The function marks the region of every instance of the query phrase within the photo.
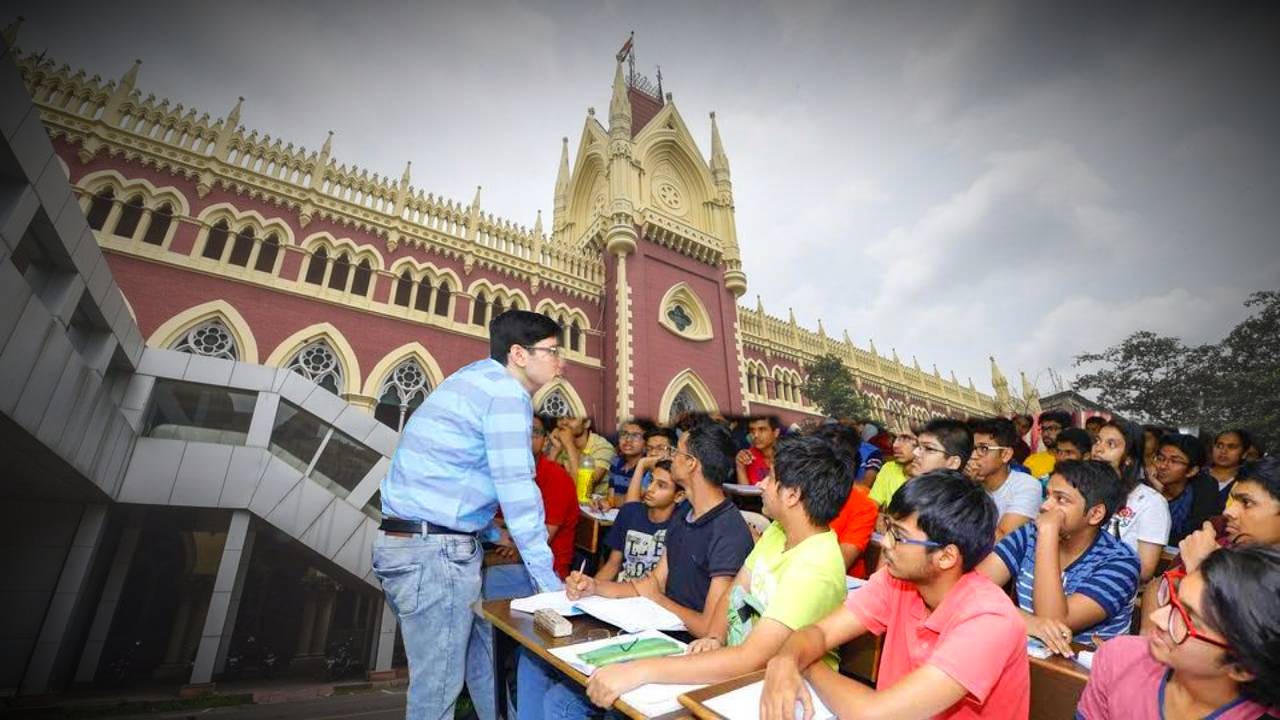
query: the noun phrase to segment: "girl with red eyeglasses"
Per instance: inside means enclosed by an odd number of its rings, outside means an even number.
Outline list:
[[[1105,643],[1093,659],[1090,678],[1077,709],[1076,717],[1086,720],[1252,720],[1273,714],[1280,705],[1280,547],[1253,545],[1219,549],[1210,554],[1195,572],[1188,574],[1181,568],[1165,573],[1158,587],[1157,609],[1150,615],[1154,627],[1150,635],[1117,637]]]

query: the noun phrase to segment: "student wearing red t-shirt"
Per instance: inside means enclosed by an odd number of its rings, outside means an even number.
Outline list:
[[[777,417],[771,416],[755,417],[749,419],[747,428],[752,447],[739,451],[735,459],[736,475],[736,483],[743,485],[756,485],[768,475],[773,472],[774,454],[781,427]]]
[[[851,489],[838,516],[830,522],[830,529],[836,534],[848,575],[853,577],[866,579],[868,572],[864,557],[876,525],[879,509],[876,503],[870,499],[867,488],[851,479]],[[841,424],[831,423],[819,427],[814,433],[824,438],[829,443],[849,453],[854,467],[859,465],[859,450],[861,443],[851,427]]]
[[[794,633],[767,666],[759,716],[768,720],[795,720],[799,704],[812,714],[809,684],[832,713],[842,718],[890,717],[904,719],[1025,719],[1029,712],[1029,674],[1024,623],[1007,595],[974,568],[993,547],[998,510],[984,490],[953,469],[923,473],[902,486],[888,506],[881,567],[865,585],[849,593],[845,603],[815,625]],[[885,636],[875,690],[837,673],[819,661],[828,650],[870,632]]]

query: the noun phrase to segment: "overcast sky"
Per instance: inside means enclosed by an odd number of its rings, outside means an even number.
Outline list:
[[[313,150],[332,129],[336,159],[396,178],[411,159],[414,186],[467,203],[483,184],[482,208],[529,227],[540,209],[549,223],[561,135],[576,143],[589,105],[606,123],[614,54],[631,29],[636,33],[637,69],[652,76],[655,64],[704,153],[709,153],[709,112],[715,109],[733,174],[739,236],[750,287],[744,302],[785,318],[789,307],[812,329],[820,317],[835,338],[844,328],[863,348],[872,337],[878,348],[990,389],[989,353],[1016,385],[1019,368],[1050,393],[1049,367],[1070,379],[1072,355],[1109,346],[1138,328],[1214,342],[1246,315],[1240,302],[1253,290],[1280,288],[1280,195],[1275,174],[1280,167],[1279,12],[1224,8],[1220,3],[894,3],[719,2],[195,3],[181,11],[174,2],[67,3],[19,0],[6,12],[27,17],[18,44],[105,77],[119,77],[136,57],[144,60],[137,87],[221,118],[243,94],[242,124]]]

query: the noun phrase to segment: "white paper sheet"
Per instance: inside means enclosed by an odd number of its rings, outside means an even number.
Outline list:
[[[589,505],[584,504],[580,504],[580,509],[581,513],[597,520],[609,522],[615,522],[619,512],[619,508],[611,508],[604,511],[600,511]]]
[[[759,719],[759,705],[763,688],[763,681],[758,681],[711,699],[702,704],[724,717],[734,720]],[[812,701],[814,712],[814,720],[834,720],[834,714],[824,705],[810,686],[806,683]],[[802,705],[797,701],[795,719],[803,718]]]
[[[652,717],[669,713],[681,709],[678,700],[679,695],[704,687],[704,685],[672,684],[663,684],[653,683],[640,686],[622,695],[620,699],[647,717]],[[573,645],[547,649],[550,653],[587,675],[592,674],[597,668],[581,660],[580,654],[602,647],[635,639],[657,638],[668,639],[687,649],[686,644],[654,630],[647,631],[580,643]]]
[[[726,493],[745,496],[757,496],[762,495],[763,489],[757,485],[750,485],[731,483],[726,483],[721,485]]]
[[[513,599],[510,604],[510,609],[532,614],[540,609],[549,608],[566,617],[582,614],[583,611],[574,606],[574,602],[568,599],[564,590],[541,593],[523,598]]]
[[[678,616],[645,597],[609,598],[590,596],[576,600],[576,607],[586,613],[631,633],[636,633],[646,630],[660,630],[675,631],[684,630],[685,626]]]

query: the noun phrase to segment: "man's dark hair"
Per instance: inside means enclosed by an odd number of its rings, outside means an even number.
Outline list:
[[[1264,458],[1246,463],[1237,474],[1238,480],[1253,482],[1261,485],[1275,500],[1280,501],[1280,457],[1269,456]]]
[[[666,459],[660,460],[654,464],[654,469],[660,469],[665,471],[669,473],[671,472],[671,461]]]
[[[861,442],[855,429],[848,425],[837,423],[826,423],[813,429],[808,435],[822,439],[837,450],[846,456],[851,468],[858,468],[862,461],[860,448]]]
[[[669,428],[658,426],[654,426],[644,431],[644,438],[646,441],[652,437],[659,436],[665,437],[668,439],[670,446],[674,448],[677,444],[678,439],[674,430]]]
[[[1241,695],[1266,707],[1280,707],[1280,625],[1274,621],[1280,614],[1280,547],[1258,544],[1244,544],[1215,550],[1202,561],[1200,568],[1204,581],[1201,609],[1207,624],[1223,635],[1229,648],[1224,653],[1223,664],[1239,666],[1254,678],[1239,685]]]
[[[896,520],[901,520],[916,512],[916,524],[932,541],[947,545],[955,545],[961,554],[963,571],[968,572],[992,551],[999,513],[994,502],[981,485],[968,480],[961,472],[954,470],[934,470],[911,479],[895,493],[887,508],[887,513]]]
[[[1094,425],[1101,427],[1107,423],[1107,419],[1098,415],[1097,415],[1086,418],[1085,425],[1087,427]]]
[[[619,427],[619,431],[621,431],[621,427],[627,425],[635,425],[639,427],[642,433],[645,433],[656,426],[654,422],[646,418],[633,418],[623,422]]]
[[[936,418],[931,420],[920,430],[920,434],[929,433],[936,437],[948,456],[959,457],[961,469],[966,465],[973,451],[973,435],[966,423],[948,418]]]
[[[1167,446],[1175,448],[1183,453],[1189,461],[1189,467],[1196,468],[1203,468],[1206,456],[1205,448],[1197,437],[1187,434],[1172,432],[1161,435],[1156,451]]]
[[[690,427],[686,432],[688,453],[698,460],[702,467],[702,472],[707,481],[713,485],[722,486],[734,471],[733,460],[737,448],[727,427],[709,419],[704,419]]]
[[[1014,449],[1019,437],[1016,428],[1011,420],[998,417],[991,417],[977,420],[971,424],[970,428],[974,435],[983,434],[991,436],[998,446]]]
[[[1110,465],[1101,461],[1089,460],[1080,461],[1065,461],[1054,466],[1053,474],[1060,475],[1084,497],[1086,513],[1096,505],[1103,504],[1105,511],[1104,516],[1098,527],[1103,528],[1116,510],[1126,499],[1121,493],[1120,477]]]
[[[763,421],[767,421],[771,429],[777,430],[781,429],[781,423],[779,419],[776,415],[769,414],[765,415],[756,415],[747,417],[745,425],[748,426],[754,422]]]
[[[1144,433],[1141,426],[1131,421],[1119,419],[1112,419],[1103,424],[1103,427],[1112,427],[1121,433],[1125,443],[1124,456],[1121,462],[1120,474],[1121,478],[1121,488],[1126,499],[1142,480],[1144,444],[1145,445]]]
[[[848,452],[815,433],[814,435],[787,437],[779,440],[775,460],[774,482],[780,487],[796,488],[800,491],[802,505],[811,522],[816,525],[826,526],[839,514],[850,493],[853,476],[853,466]]]
[[[511,345],[532,346],[538,342],[553,337],[560,337],[561,327],[559,323],[541,314],[522,310],[513,309],[502,313],[492,320],[489,325],[490,343],[490,357],[497,362],[506,366]]]
[[[1242,451],[1248,451],[1253,445],[1253,436],[1249,431],[1243,428],[1231,428],[1217,433],[1214,437],[1215,443],[1225,435],[1234,434],[1241,440]]]
[[[1047,421],[1053,421],[1058,423],[1064,430],[1072,426],[1072,418],[1069,412],[1058,410],[1044,411],[1038,417],[1038,422],[1042,425]]]
[[[1085,429],[1076,427],[1066,427],[1058,436],[1055,448],[1062,443],[1067,443],[1077,448],[1083,454],[1087,457],[1090,452],[1092,447],[1093,439]]]

